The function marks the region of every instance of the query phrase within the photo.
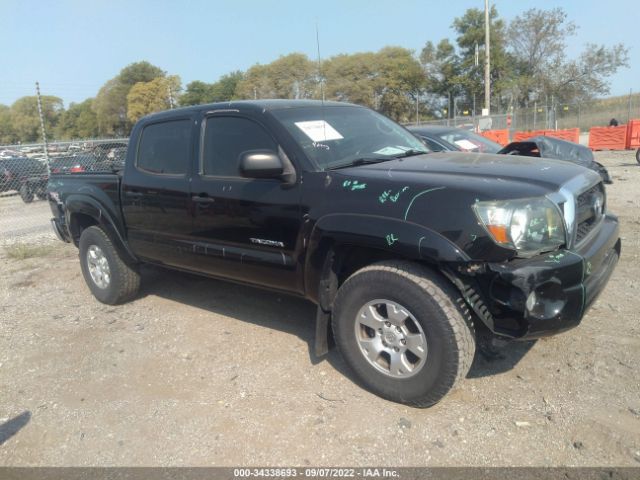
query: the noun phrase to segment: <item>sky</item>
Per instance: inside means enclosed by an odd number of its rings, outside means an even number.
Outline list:
[[[55,95],[62,98],[66,105],[95,96],[102,85],[129,63],[146,60],[172,74],[180,75],[184,86],[194,80],[213,82],[226,73],[236,70],[245,70],[257,63],[268,63],[287,53],[300,52],[317,59],[316,22],[319,32],[321,57],[327,58],[336,54],[378,50],[387,45],[401,46],[419,52],[426,42],[456,37],[451,27],[453,19],[470,7],[484,8],[484,0],[278,0],[0,0],[0,104],[9,105],[22,96],[35,94],[35,81],[40,81],[42,94]],[[587,43],[611,45],[622,42],[630,49],[630,67],[620,71],[611,80],[611,95],[621,95],[640,91],[640,36],[638,32],[637,0],[564,0],[491,0],[506,21],[532,7],[548,9],[560,6],[579,27],[577,34],[568,41],[567,54],[576,57]]]

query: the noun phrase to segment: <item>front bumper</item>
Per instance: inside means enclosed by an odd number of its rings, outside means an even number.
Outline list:
[[[505,263],[489,264],[489,281],[484,284],[485,298],[489,297],[489,309],[492,313],[493,323],[490,327],[495,333],[514,338],[529,339],[555,334],[576,327],[606,285],[618,261],[621,250],[618,219],[612,215],[606,215],[594,235],[574,251],[562,250],[526,259],[518,259]]]

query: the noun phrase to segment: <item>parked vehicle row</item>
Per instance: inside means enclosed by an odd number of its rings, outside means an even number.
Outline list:
[[[18,191],[23,201],[26,203],[32,202],[35,196],[41,199],[45,198],[46,187],[48,179],[47,171],[45,164],[37,160],[24,157],[9,157],[0,159],[0,192],[4,192],[12,190]]]
[[[27,157],[14,150],[3,150],[4,156],[0,156],[0,192],[17,191],[24,202],[31,203],[35,198],[44,199],[48,179],[47,162],[45,158]],[[116,171],[122,168],[126,151],[126,142],[112,142],[110,143],[102,143],[94,147],[89,152],[77,151],[72,153],[53,155],[49,156],[49,172],[56,174],[107,171]]]

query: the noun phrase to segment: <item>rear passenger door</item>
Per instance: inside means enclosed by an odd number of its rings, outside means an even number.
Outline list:
[[[205,116],[201,136],[202,142],[198,168],[192,179],[192,197],[194,212],[194,223],[193,234],[199,258],[196,268],[206,273],[245,281],[283,290],[297,290],[296,279],[297,260],[296,253],[299,249],[301,224],[299,184],[285,185],[282,180],[274,178],[264,179],[242,177],[239,168],[240,155],[244,152],[254,150],[279,152],[284,156],[275,138],[266,126],[257,119],[237,113],[216,113]]]
[[[128,234],[128,242],[133,252],[138,256],[149,261],[182,267],[186,262],[187,240],[191,232],[192,218],[190,207],[190,188],[189,181],[194,145],[195,123],[194,118],[187,116],[145,124],[137,137],[138,141],[136,145],[130,144],[134,157],[131,162],[131,151],[125,173],[122,188],[122,207]]]

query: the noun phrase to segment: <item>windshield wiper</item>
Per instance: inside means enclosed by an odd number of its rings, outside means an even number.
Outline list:
[[[373,164],[391,160],[395,157],[388,158],[370,157],[362,157],[346,162],[338,163],[333,165],[327,166],[324,170],[332,170],[357,166],[368,164]]]
[[[414,149],[410,149],[405,151],[400,154],[394,156],[393,158],[403,158],[420,155],[429,153],[431,152]]]

